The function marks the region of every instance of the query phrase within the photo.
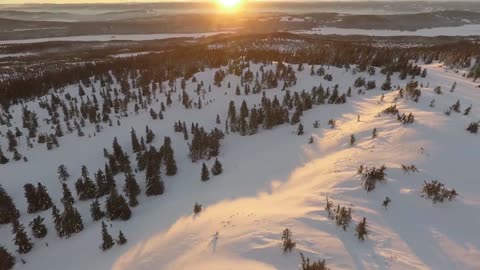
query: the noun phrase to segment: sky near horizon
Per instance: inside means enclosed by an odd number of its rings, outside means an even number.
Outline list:
[[[158,2],[202,2],[216,1],[214,0],[0,0],[0,4],[41,4],[45,3],[54,4],[66,4],[89,3],[135,3]],[[387,2],[390,0],[338,0],[338,2],[346,2],[379,1],[383,1]],[[469,0],[430,0],[428,1],[443,2],[468,2]],[[324,1],[331,2],[335,2],[335,0],[301,0],[298,2],[320,2]],[[255,1],[285,1],[296,2],[296,0],[252,0]],[[391,0],[392,2],[403,1],[415,1],[413,0]],[[469,1],[474,2],[473,0]]]

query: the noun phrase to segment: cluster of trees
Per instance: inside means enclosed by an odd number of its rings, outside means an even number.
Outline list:
[[[254,107],[249,110],[245,101],[242,102],[238,115],[234,101],[230,101],[228,109],[228,117],[226,121],[226,131],[233,132],[237,132],[242,136],[255,134],[260,127],[267,129],[272,129],[273,127],[287,123],[294,125],[300,123],[303,112],[312,109],[314,105],[329,104],[342,104],[346,102],[348,94],[340,94],[337,84],[332,90],[329,88],[325,89],[321,84],[319,87],[313,87],[310,92],[305,91],[292,93],[287,89],[281,103],[276,95],[272,99],[268,98],[264,91],[260,108]],[[303,125],[299,125],[298,135],[303,135]],[[294,112],[290,115],[290,110]]]
[[[217,128],[212,129],[208,134],[203,127],[198,127],[198,124],[192,128],[192,137],[191,144],[189,144],[189,149],[190,151],[189,155],[192,161],[195,162],[201,159],[210,159],[218,156],[220,152],[221,141],[225,136],[223,132]]]
[[[217,159],[216,158],[213,167],[212,165],[211,171],[212,175],[216,176],[221,174],[223,171],[223,167],[219,160]],[[202,181],[206,181],[210,179],[210,173],[205,163],[203,163],[201,173],[201,179]]]
[[[102,226],[101,234],[102,236],[102,242],[100,246],[98,247],[103,251],[105,251],[111,249],[115,244],[121,245],[126,244],[127,240],[125,236],[121,230],[120,229],[119,234],[115,242],[113,238],[108,231],[107,226],[102,220],[101,226]]]

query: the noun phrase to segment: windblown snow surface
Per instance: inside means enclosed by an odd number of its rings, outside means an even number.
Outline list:
[[[130,220],[125,222],[108,222],[110,234],[116,236],[121,228],[129,242],[105,252],[99,251],[101,224],[90,219],[89,202],[76,201],[75,205],[82,214],[85,230],[69,239],[58,239],[53,228],[50,210],[40,213],[46,220],[49,232],[46,238],[34,241],[34,248],[29,254],[16,256],[25,260],[26,264],[18,263],[15,269],[47,269],[51,270],[76,269],[110,269],[114,270],[175,269],[217,270],[222,269],[290,270],[299,268],[301,252],[312,260],[325,259],[329,269],[480,269],[480,214],[480,185],[478,175],[480,137],[464,131],[469,123],[480,120],[480,91],[472,81],[436,63],[422,66],[428,68],[428,77],[418,79],[424,85],[419,103],[403,99],[395,101],[401,112],[415,114],[415,123],[403,126],[394,116],[378,114],[393,103],[398,91],[369,90],[365,95],[358,95],[356,89],[345,105],[320,105],[304,113],[305,136],[295,135],[296,126],[285,125],[244,137],[230,132],[223,141],[219,160],[223,163],[224,173],[205,182],[200,181],[201,162],[193,163],[188,159],[188,146],[181,133],[173,133],[174,121],[197,122],[209,129],[218,126],[214,119],[218,113],[224,123],[228,102],[235,99],[237,110],[244,99],[250,107],[260,103],[261,95],[235,96],[235,90],[239,77],[227,75],[221,88],[213,86],[213,69],[195,74],[197,80],[212,85],[212,93],[206,92],[203,109],[185,110],[176,97],[171,108],[167,109],[164,120],[152,120],[146,110],[121,119],[121,126],[105,127],[104,131],[93,136],[94,127],[88,124],[84,131],[87,136],[80,138],[73,133],[60,138],[60,148],[50,151],[38,146],[29,151],[22,140],[18,149],[29,161],[10,162],[0,167],[1,183],[13,198],[21,212],[20,222],[26,224],[36,216],[27,214],[23,188],[24,183],[41,181],[46,185],[56,205],[60,204],[61,188],[56,175],[57,166],[65,163],[73,179],[79,177],[82,163],[92,172],[104,167],[103,148],[110,149],[113,137],[117,137],[124,150],[132,157],[130,131],[132,127],[143,137],[146,124],[156,133],[154,144],[159,148],[165,136],[171,136],[179,172],[173,177],[162,176],[166,186],[166,194],[156,197],[147,197],[142,194]],[[339,86],[340,92],[347,90],[358,76],[374,79],[379,87],[386,77],[378,72],[373,77],[365,73],[353,75],[351,71],[331,67],[326,71],[334,76],[331,83],[318,76],[310,76],[309,68],[297,73],[298,82],[290,91],[310,90],[314,86]],[[460,194],[454,201],[435,204],[419,195],[423,182],[437,179]],[[357,169],[361,164],[368,166],[386,165],[388,180],[369,193],[363,190]],[[328,218],[324,209],[326,195],[333,201],[353,208],[353,221],[345,231]],[[284,254],[281,245],[281,232],[286,228],[291,229],[296,246],[291,253]],[[463,109],[473,103],[473,109],[469,116],[453,113],[449,118],[443,112],[459,99]],[[1,226],[0,243],[13,253],[15,248],[9,226]],[[357,240],[354,228],[363,217],[367,218],[369,235],[364,242]],[[405,174],[401,169],[402,164],[415,164],[421,172]],[[39,113],[39,121],[47,112],[39,108],[38,100],[25,104]],[[21,107],[14,105],[14,124],[21,125]],[[284,93],[279,89],[264,90],[269,97],[278,96],[280,100]],[[195,201],[203,205],[203,211],[198,215],[191,214]],[[195,101],[196,83],[188,82],[187,89]],[[135,175],[143,191],[145,187],[144,173]],[[404,86],[407,81],[401,81],[394,73],[391,84]],[[393,201],[387,210],[381,205],[386,195]],[[331,129],[327,124],[328,119],[337,119],[337,128]],[[78,86],[74,85],[65,90],[76,97]],[[432,93],[435,86],[442,86],[443,96]],[[349,142],[351,133],[357,137],[357,143],[351,147]],[[116,177],[117,187],[123,186],[123,176]],[[41,121],[40,132],[52,129]],[[455,80],[458,86],[452,94],[448,90]],[[312,123],[319,119],[321,127],[314,130]],[[378,129],[378,137],[373,139],[371,135],[374,128]],[[428,107],[432,98],[437,102],[434,108]],[[314,139],[314,144],[307,144],[311,135]],[[254,74],[260,66],[252,64]],[[165,97],[153,102],[158,106]],[[74,191],[73,180],[69,180],[70,188]],[[213,159],[206,163],[211,168]],[[225,86],[231,81],[231,89]]]

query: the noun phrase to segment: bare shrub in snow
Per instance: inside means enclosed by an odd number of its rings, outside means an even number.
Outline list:
[[[470,123],[468,127],[467,126],[466,130],[473,134],[477,134],[479,129],[480,122],[473,122],[471,123]]]
[[[362,173],[363,185],[364,189],[368,192],[374,190],[376,186],[377,182],[384,182],[385,180],[386,173],[385,172],[386,168],[384,164],[382,166],[378,168],[374,167],[370,168],[366,167],[360,172],[360,168],[358,173]]]
[[[287,228],[283,231],[282,235],[283,245],[282,243],[284,253],[291,252],[291,250],[295,247],[296,243],[291,240],[292,232],[291,233],[290,229]]]
[[[424,184],[422,190],[422,197],[430,199],[434,202],[432,203],[442,202],[447,199],[450,201],[454,199],[458,194],[455,189],[449,189],[444,186],[444,184],[436,180],[433,180],[429,182],[424,182]]]
[[[321,260],[320,258],[318,261],[310,262],[310,259],[304,257],[303,253],[300,253],[302,262],[301,263],[301,270],[329,270],[328,266],[327,268],[326,266],[325,259]]]

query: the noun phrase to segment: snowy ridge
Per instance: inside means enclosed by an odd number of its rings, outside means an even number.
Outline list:
[[[479,150],[478,139],[473,136],[466,137],[463,128],[466,124],[466,119],[449,119],[437,112],[407,101],[399,103],[401,111],[407,110],[418,116],[414,127],[405,127],[390,116],[378,116],[378,112],[393,101],[395,93],[385,96],[385,103],[377,104],[378,96],[354,102],[354,110],[362,115],[361,122],[357,122],[357,116],[348,111],[342,112],[337,129],[325,129],[313,134],[319,140],[311,147],[293,137],[293,144],[297,144],[297,151],[288,155],[284,146],[279,147],[272,156],[298,156],[302,162],[285,178],[285,182],[273,181],[270,191],[261,193],[254,197],[222,202],[209,207],[197,217],[187,216],[180,219],[166,231],[141,243],[122,256],[114,266],[114,270],[133,269],[151,269],[159,265],[163,269],[297,269],[299,261],[298,250],[312,258],[326,258],[330,269],[477,269],[480,265],[476,259],[480,254],[478,239],[469,237],[475,234],[475,224],[480,224],[480,218],[474,216],[468,224],[458,222],[471,212],[479,211],[478,190],[467,188],[478,185],[474,178],[474,157]],[[352,225],[345,232],[328,219],[324,210],[326,194],[334,201],[352,206],[355,224],[366,216],[371,232],[368,242],[362,243],[355,238]],[[443,205],[433,205],[427,200],[420,198],[419,187],[427,179],[439,179],[451,186],[462,187],[461,198],[454,202]],[[383,164],[387,166],[388,181],[369,194],[360,187],[361,181],[356,171],[359,164],[373,166]],[[297,244],[294,254],[282,255],[280,238],[282,229],[291,228]],[[429,70],[435,79],[460,79],[450,73],[446,74],[437,66],[429,66]],[[466,97],[465,102],[471,98],[478,100],[479,90],[475,93],[470,82],[462,81],[462,86],[470,89],[460,91]],[[420,173],[404,174],[400,165],[412,162],[421,168]],[[313,122],[322,109],[308,113],[303,122]],[[359,139],[355,148],[347,144],[349,134],[356,134]],[[394,204],[386,210],[381,206],[381,202],[387,194]],[[466,156],[467,162],[448,162],[448,156]],[[372,140],[371,131],[376,127],[381,127],[378,138]],[[463,141],[460,145],[447,143],[456,140]],[[215,241],[213,233],[219,231],[219,239]],[[278,164],[267,165],[273,172]],[[424,90],[428,97],[436,97],[431,93]],[[456,172],[463,172],[460,178]]]
[[[22,213],[21,222],[26,224],[37,215],[24,212],[27,206],[23,193],[23,183],[40,181],[46,185],[55,203],[59,203],[61,192],[56,173],[58,164],[66,164],[74,180],[80,175],[80,165],[85,164],[91,173],[104,166],[103,148],[110,148],[113,137],[117,137],[122,147],[131,155],[130,132],[132,126],[141,136],[147,124],[156,134],[154,145],[160,146],[165,135],[172,138],[179,173],[172,177],[164,177],[166,193],[158,197],[146,197],[143,193],[145,180],[141,172],[136,177],[142,189],[140,205],[133,209],[132,219],[125,222],[107,222],[113,236],[121,228],[129,240],[128,244],[103,253],[97,248],[100,243],[100,225],[89,218],[89,202],[75,202],[84,220],[85,230],[69,239],[59,239],[54,233],[50,211],[38,213],[45,217],[49,233],[45,239],[34,239],[35,248],[24,257],[28,264],[17,264],[15,269],[214,269],[299,269],[299,251],[314,260],[325,259],[330,269],[479,269],[480,239],[475,237],[480,223],[480,205],[477,167],[480,148],[479,137],[466,132],[465,128],[471,122],[480,120],[480,91],[473,82],[452,71],[447,72],[438,64],[425,65],[428,71],[427,78],[416,78],[424,85],[419,103],[403,99],[396,99],[398,93],[372,90],[358,96],[355,88],[347,104],[317,106],[304,113],[305,136],[294,135],[297,126],[285,125],[250,136],[242,137],[237,134],[228,134],[222,144],[220,159],[224,166],[224,173],[205,182],[200,181],[201,162],[193,163],[188,159],[188,147],[180,134],[172,132],[175,121],[197,122],[209,129],[215,127],[215,115],[226,118],[227,103],[233,99],[238,107],[244,99],[250,108],[260,103],[261,95],[236,96],[234,92],[240,78],[229,74],[223,82],[231,82],[231,88],[212,86],[212,93],[207,93],[203,110],[185,110],[174,96],[174,104],[165,114],[165,120],[152,120],[145,110],[135,115],[129,107],[129,118],[121,118],[121,125],[110,127],[93,137],[94,126],[88,125],[84,130],[87,136],[79,138],[72,133],[61,138],[61,146],[51,152],[39,147],[29,151],[22,139],[18,150],[29,158],[28,162],[11,162],[1,167],[2,183]],[[351,71],[330,67],[327,71],[335,78],[330,82],[309,74],[310,70],[296,71],[298,82],[290,91],[310,90],[314,86],[332,87],[337,83],[342,92],[349,88],[358,76],[374,79],[379,86],[385,77],[380,74],[369,76],[365,73],[353,75]],[[419,196],[423,181],[437,179],[460,194],[454,201],[436,204]],[[362,187],[357,169],[361,164],[368,166],[387,165],[387,182],[378,184],[374,191],[367,193]],[[345,231],[328,218],[324,209],[326,195],[335,203],[352,207],[354,220]],[[378,114],[384,109],[395,103],[401,112],[415,114],[415,123],[403,126],[394,116]],[[282,254],[281,233],[286,228],[291,228],[296,246],[290,254]],[[459,99],[464,109],[473,103],[473,108],[469,116],[454,113],[449,117],[442,112]],[[355,226],[363,217],[367,218],[369,233],[366,242],[360,242],[355,235]],[[10,226],[0,226],[0,244],[14,251]],[[207,86],[213,81],[214,69],[194,74],[198,81],[204,81]],[[414,163],[421,172],[405,174],[400,167]],[[12,106],[15,123],[21,123],[21,106]],[[198,215],[191,215],[194,202],[202,203],[204,210]],[[265,91],[268,97],[285,95],[279,88]],[[26,104],[37,112],[47,113],[34,101]],[[400,81],[395,73],[392,77],[392,85],[404,86],[407,81]],[[393,200],[386,210],[381,204],[386,195]],[[77,96],[77,85],[65,89],[73,96]],[[336,128],[332,129],[326,124],[329,119],[337,119]],[[432,93],[435,86],[442,86],[444,95]],[[42,123],[39,132],[51,131],[51,127]],[[349,142],[351,133],[358,139],[352,147]],[[312,129],[312,122],[320,120],[320,129]],[[116,178],[118,188],[123,186],[123,176]],[[188,82],[187,88],[191,93],[197,84]],[[451,94],[447,89],[456,81],[456,90]],[[378,129],[378,138],[371,138],[373,128]],[[435,108],[429,107],[431,99],[435,99]],[[306,142],[311,135],[314,139],[313,145]],[[251,64],[254,73],[260,66]],[[57,259],[46,260],[54,254]],[[213,160],[206,162],[210,168]]]

